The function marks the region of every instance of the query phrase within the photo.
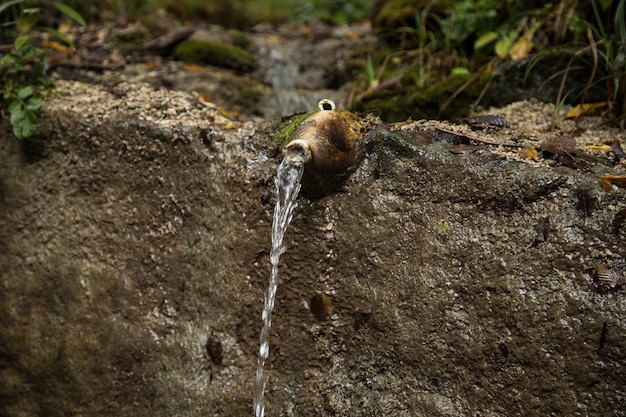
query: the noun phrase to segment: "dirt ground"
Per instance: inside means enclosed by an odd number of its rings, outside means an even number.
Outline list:
[[[623,175],[625,169],[612,152],[584,148],[611,139],[624,140],[624,133],[588,119],[578,123],[560,118],[558,131],[549,131],[553,107],[535,102],[522,102],[488,112],[503,115],[512,126],[503,128],[415,120],[393,126],[372,123],[366,158],[339,192],[313,201],[302,195],[286,235],[270,344],[267,416],[625,416],[626,289],[621,284],[600,293],[594,281],[600,264],[618,279],[625,269],[624,188],[600,183],[602,174]],[[20,142],[12,136],[6,119],[1,124],[0,151],[0,416],[252,416],[252,392],[265,287],[268,282],[274,175],[281,156],[272,143],[277,121],[236,118],[219,108],[198,101],[198,93],[173,90],[105,72],[100,82],[61,81],[42,111],[40,128],[34,138]],[[310,311],[310,300],[319,292],[331,300],[333,313],[320,319]],[[573,135],[577,151],[561,148],[541,151],[543,142],[563,134]],[[206,341],[217,337],[224,354],[210,357]],[[536,160],[520,150],[539,149]]]

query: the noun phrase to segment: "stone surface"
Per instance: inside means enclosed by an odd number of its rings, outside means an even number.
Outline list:
[[[417,139],[431,135],[433,126],[418,122],[375,133],[365,160],[340,192],[311,202],[302,196],[286,236],[270,344],[267,416],[436,416],[625,415],[626,290],[622,287],[599,295],[592,282],[597,263],[624,269],[624,230],[614,235],[612,221],[624,205],[624,189],[600,189],[598,174],[623,170],[591,164],[585,171],[553,162],[527,163],[492,145],[467,154],[451,154],[449,143],[419,144]],[[279,157],[271,145],[270,124],[229,122],[218,110],[201,105],[192,94],[118,82],[113,88],[61,82],[55,98],[44,107],[40,130],[34,139],[18,143],[3,120],[0,151],[0,416],[252,416],[252,383],[256,365],[264,290],[268,282],[273,180]],[[317,293],[326,293],[333,305],[333,315],[319,321],[306,304]],[[582,188],[597,199],[597,208],[588,214],[580,211],[578,197]],[[535,244],[537,223],[547,216],[552,227],[546,242]],[[206,343],[217,336],[222,346],[221,366],[209,356]],[[523,135],[515,141],[542,139]]]

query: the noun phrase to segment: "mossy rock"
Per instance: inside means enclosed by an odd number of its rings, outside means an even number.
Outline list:
[[[174,57],[184,62],[202,65],[212,65],[236,70],[244,72],[251,71],[257,68],[258,63],[254,57],[242,48],[232,45],[216,42],[194,39],[187,39],[179,44],[174,51]]]
[[[463,75],[459,74],[450,76],[424,89],[417,88],[410,80],[411,76],[405,76],[401,86],[393,90],[381,90],[367,96],[354,106],[356,111],[368,111],[375,110],[385,122],[398,122],[410,119],[456,119],[470,115],[472,105],[480,93],[485,84],[486,80],[481,77],[466,86],[463,85],[469,80],[470,75]],[[458,95],[443,108],[444,104],[454,94]],[[460,92],[461,87],[465,87]]]
[[[277,148],[281,149],[288,144],[293,133],[304,120],[317,111],[312,111],[310,112],[294,115],[285,119],[285,118],[276,124],[272,130],[274,130],[272,144]]]

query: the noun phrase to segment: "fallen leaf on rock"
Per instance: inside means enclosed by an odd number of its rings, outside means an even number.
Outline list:
[[[560,155],[571,154],[575,152],[576,148],[576,139],[568,135],[560,135],[560,136],[549,138],[543,141],[540,146],[542,152],[547,152],[553,154]]]
[[[607,152],[611,151],[611,147],[608,145],[587,145],[586,144],[585,149],[592,150],[599,150]]]
[[[626,188],[626,175],[604,175],[600,177],[600,183],[603,189],[607,191],[611,190],[613,185],[622,188]]]
[[[615,140],[608,142],[607,145],[610,145],[610,149],[614,154],[616,157],[621,158],[626,158],[626,154],[623,150],[621,146],[621,142],[618,140]]]
[[[235,129],[240,127],[240,124],[235,123],[231,122],[227,122],[223,127],[224,128],[222,129],[229,130]]]
[[[214,333],[208,338],[206,346],[207,352],[212,362],[216,365],[222,365],[223,361],[223,350],[222,343],[218,336],[217,337]]]
[[[519,156],[527,160],[531,160],[538,161],[540,158],[538,153],[535,147],[533,146],[527,146],[529,147],[521,148],[519,151]]]
[[[216,106],[212,101],[208,95],[204,93],[200,93],[198,97],[198,102],[204,106],[208,107],[209,108],[215,108]]]
[[[585,146],[585,149],[592,150],[600,150],[606,152],[613,152],[616,157],[621,158],[626,158],[626,152],[623,151],[620,140],[613,140],[601,145],[589,145]]]
[[[332,314],[334,310],[332,303],[329,297],[322,293],[317,293],[311,298],[309,303],[311,312],[319,319],[322,319]]]
[[[485,125],[503,128],[507,128],[510,127],[510,123],[505,119],[501,116],[497,115],[477,115],[479,116],[474,116],[463,119],[465,123],[473,126],[480,125]]]
[[[594,278],[594,283],[598,292],[602,293],[615,288],[621,285],[626,284],[626,277],[623,270],[616,268],[609,268],[604,264],[598,264],[596,268],[596,274]]]

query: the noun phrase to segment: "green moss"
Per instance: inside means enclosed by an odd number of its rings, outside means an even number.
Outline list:
[[[409,119],[455,119],[469,115],[473,103],[479,95],[486,81],[486,77],[480,78],[465,86],[471,75],[459,75],[450,76],[424,89],[420,89],[412,83],[410,75],[406,75],[400,87],[393,90],[381,90],[367,96],[357,103],[355,110],[360,111],[376,110],[385,122],[397,122]],[[444,109],[443,106],[454,93],[456,97],[448,102]]]
[[[449,102],[448,106],[444,109],[442,109],[443,104],[465,84],[469,80],[469,75],[452,75],[430,86],[424,90],[416,93],[412,98],[411,102],[412,106],[418,109],[426,118],[436,118],[442,112],[441,117],[446,118],[451,118],[465,116],[469,113],[469,103],[465,104],[459,103],[464,95],[460,94],[456,98]],[[466,105],[466,111],[462,108]]]
[[[243,32],[238,30],[233,29],[229,31],[230,36],[232,44],[238,47],[245,49],[251,44],[252,40],[250,36]]]
[[[312,111],[307,113],[296,115],[290,118],[286,121],[281,121],[276,128],[276,132],[273,136],[272,144],[277,147],[282,149],[286,145],[288,144],[294,131],[298,128],[303,121],[314,113],[316,111]]]
[[[233,69],[240,71],[249,71],[254,70],[257,66],[257,61],[250,53],[239,47],[222,43],[193,39],[189,39],[180,43],[175,49],[173,55],[178,59],[187,63],[192,63],[202,65],[213,65]]]

